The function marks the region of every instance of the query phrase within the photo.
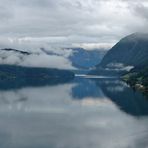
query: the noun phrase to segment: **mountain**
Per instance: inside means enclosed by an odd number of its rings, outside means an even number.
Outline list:
[[[103,59],[100,64],[103,67],[107,67],[108,65],[122,63],[120,64],[135,66],[133,67],[142,66],[146,66],[148,62],[148,34],[136,33],[133,34],[128,36],[122,39],[107,53]]]
[[[10,48],[3,48],[5,49],[0,49],[2,51],[10,52],[9,51],[15,52],[19,54],[27,55],[31,55],[31,53],[29,52],[19,50]]]
[[[82,48],[66,48],[62,50],[63,52],[63,56],[65,56],[66,54],[66,56],[71,62],[73,66],[79,70],[87,70],[95,66],[99,63],[100,63],[102,59],[106,53],[107,52],[102,49],[87,50]],[[47,49],[41,48],[42,51],[49,55],[57,55],[57,56],[61,55],[60,50],[58,54],[56,51],[48,51]]]
[[[28,86],[37,86],[48,85],[52,85],[60,83],[64,83],[69,81],[73,79],[75,74],[70,71],[66,70],[62,70],[47,68],[28,67],[25,67],[13,65],[0,65],[0,87],[1,89],[5,89],[18,88]]]
[[[0,49],[0,87],[3,88],[13,88],[17,87],[42,85],[59,83],[63,83],[68,81],[74,78],[74,73],[68,70],[58,69],[54,68],[40,67],[40,65],[34,65],[36,66],[31,65],[31,61],[33,61],[35,63],[32,58],[35,56],[37,57],[40,56],[38,53],[32,53],[24,51],[17,50],[15,49],[8,48],[4,49]]]
[[[89,69],[95,66],[100,62],[101,62],[102,59],[106,53],[106,51],[102,50],[96,50],[98,49],[90,50],[86,50],[82,48],[72,48],[70,49],[74,52],[69,56],[70,61],[72,62],[73,66],[79,69]]]
[[[148,63],[148,34],[140,33],[134,33],[122,39],[114,46],[109,50],[102,60],[100,64],[97,65],[95,71],[92,73],[99,73],[99,71],[103,70],[108,71],[106,70],[113,72],[122,73],[125,71],[130,71],[132,68],[137,67],[146,67]]]

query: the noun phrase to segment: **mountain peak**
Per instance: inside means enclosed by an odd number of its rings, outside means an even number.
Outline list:
[[[130,35],[125,37],[119,41],[116,45],[111,48],[105,56],[101,62],[100,66],[106,67],[107,65],[114,64],[119,64],[119,63],[124,65],[133,66],[145,66],[148,60],[148,33],[134,33]]]
[[[144,40],[148,40],[148,33],[136,32],[134,33],[129,35],[122,39],[120,40],[123,41],[133,41]]]
[[[10,48],[3,48],[5,49],[0,49],[2,51],[7,51],[7,52],[11,51],[21,54],[26,55],[30,55],[32,53],[28,52],[19,50]]]

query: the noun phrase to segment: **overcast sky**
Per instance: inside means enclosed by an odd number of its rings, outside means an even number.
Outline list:
[[[95,48],[104,47],[109,48],[114,44],[121,38],[129,34],[136,32],[142,32],[147,30],[148,22],[148,0],[0,0],[0,47],[11,46],[21,47],[22,46],[29,45],[26,47],[33,46],[37,47],[40,46],[50,46],[63,47],[80,46],[88,48]]]

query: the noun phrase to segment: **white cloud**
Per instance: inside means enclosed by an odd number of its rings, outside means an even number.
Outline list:
[[[22,66],[31,67],[44,67],[49,68],[66,69],[75,69],[72,65],[72,63],[68,60],[67,55],[67,53],[65,53],[65,58],[64,56],[64,52],[60,55],[49,55],[40,50],[40,52],[32,53],[29,55],[24,55],[20,53],[13,51],[7,51],[1,50],[0,53],[0,64],[18,65]]]
[[[27,56],[21,64],[21,65],[25,66],[29,66],[28,65],[32,67],[44,67],[51,68],[66,69],[74,69],[74,67],[72,67],[71,62],[67,59],[61,56],[58,56],[54,55],[50,56],[45,54],[41,54],[39,55],[35,55]]]
[[[99,49],[103,50],[107,50],[111,48],[114,44],[112,43],[82,43],[78,44],[73,44],[74,47],[79,47],[83,48],[87,50]]]

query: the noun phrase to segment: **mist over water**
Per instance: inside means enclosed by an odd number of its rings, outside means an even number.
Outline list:
[[[148,145],[148,99],[139,92],[133,90],[125,83],[117,79],[98,78],[94,79],[81,78],[77,77],[72,81],[68,83],[51,85],[36,87],[27,86],[19,88],[1,89],[0,92],[0,147],[3,148],[46,148],[97,148],[146,148]]]

